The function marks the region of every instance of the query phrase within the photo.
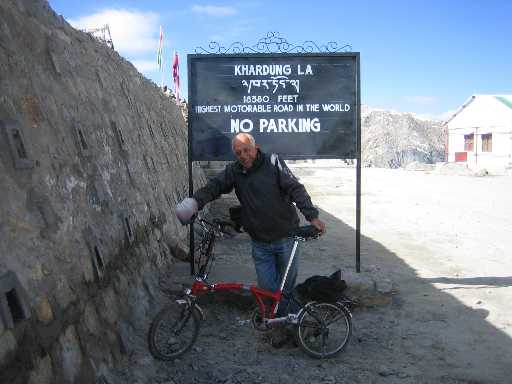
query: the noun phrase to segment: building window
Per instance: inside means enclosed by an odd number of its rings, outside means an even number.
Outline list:
[[[467,134],[469,135],[464,135],[464,150],[466,151],[470,151],[470,152],[474,150],[474,134]]]
[[[482,152],[492,152],[492,134],[490,133],[486,134],[482,134]]]

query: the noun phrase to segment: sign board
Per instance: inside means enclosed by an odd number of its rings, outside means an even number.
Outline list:
[[[251,133],[265,152],[274,152],[287,159],[330,158],[357,158],[357,136],[359,132],[360,85],[359,78],[359,53],[320,53],[316,54],[276,54],[188,55],[189,103],[189,147],[192,161],[207,160],[232,160],[231,139],[239,132]]]

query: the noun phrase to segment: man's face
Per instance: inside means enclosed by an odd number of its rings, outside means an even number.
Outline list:
[[[246,169],[250,169],[253,165],[255,159],[257,155],[257,146],[252,145],[249,139],[243,136],[235,139],[233,143],[233,151],[238,160],[242,165]]]

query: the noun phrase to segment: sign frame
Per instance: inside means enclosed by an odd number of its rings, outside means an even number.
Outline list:
[[[340,144],[349,146],[349,149],[336,153],[332,150],[326,154],[318,154],[318,152],[306,154],[287,154],[285,150],[280,149],[274,150],[257,138],[266,136],[255,131],[250,132],[262,146],[266,151],[279,153],[280,157],[287,159],[299,160],[308,159],[338,159],[357,158],[357,137],[360,133],[360,52],[320,52],[318,53],[245,53],[239,54],[235,53],[231,54],[187,54],[189,107],[188,112],[188,132],[192,161],[231,161],[235,159],[230,152],[227,157],[204,157],[204,155],[195,153],[194,148],[199,143],[196,143],[196,130],[194,124],[195,120],[201,116],[193,110],[197,105],[197,96],[193,90],[201,88],[195,81],[195,76],[198,71],[194,72],[195,65],[202,61],[206,62],[211,61],[213,66],[229,66],[233,64],[219,64],[225,59],[233,61],[240,60],[241,62],[246,61],[251,66],[255,59],[263,59],[265,63],[272,62],[272,59],[276,59],[282,62],[286,60],[298,62],[302,65],[301,59],[307,59],[306,63],[311,63],[312,59],[318,58],[321,63],[313,63],[320,67],[329,65],[340,73],[339,69],[335,67],[349,63],[353,68],[353,73],[349,73],[348,79],[341,79],[340,81],[350,82],[351,88],[342,90],[346,94],[348,94],[352,105],[348,107],[354,109],[342,117],[349,116],[350,137]],[[337,120],[338,125],[343,113],[318,111],[316,113],[323,113],[322,120]],[[231,140],[227,140],[235,135],[230,132],[221,132],[223,142],[223,146],[230,145]],[[308,137],[303,134],[296,135],[296,138],[303,142],[308,141],[309,137],[316,139],[324,133],[324,131],[315,136],[311,135]],[[241,97],[241,93],[237,93],[232,90],[222,90],[217,91],[221,96],[230,92],[236,97]],[[294,111],[284,115],[291,116],[299,114],[302,115],[309,113],[305,111]],[[266,106],[281,106],[286,104],[279,104],[275,102],[260,103]],[[337,126],[335,129],[328,132],[329,136],[335,135],[339,129]],[[259,116],[276,115],[280,112],[272,112],[265,114]],[[306,92],[315,90],[310,84]],[[308,81],[307,76],[302,76],[302,79]],[[302,98],[303,96],[297,90],[297,95]],[[248,103],[242,106],[250,106],[255,104]],[[220,111],[219,114],[226,114],[226,112]],[[277,136],[277,140],[285,141]],[[336,63],[337,58],[343,59]],[[296,104],[287,104],[290,105],[300,107]],[[240,78],[246,77],[248,75],[242,75]],[[219,107],[226,107],[226,105],[219,105]],[[348,140],[352,141],[347,145]],[[298,74],[294,75],[298,79]],[[294,80],[285,80],[292,82]],[[322,102],[327,103],[324,99]],[[321,104],[318,102],[317,107]],[[316,112],[308,112],[312,114]],[[218,119],[222,121],[222,117]]]

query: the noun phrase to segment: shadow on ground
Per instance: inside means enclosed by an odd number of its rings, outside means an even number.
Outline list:
[[[381,244],[366,236],[361,236],[361,277],[367,277],[377,281],[388,281],[397,293],[393,295],[390,305],[364,309],[354,312],[355,333],[350,348],[336,359],[325,363],[328,370],[336,379],[336,368],[332,365],[343,363],[344,380],[351,376],[355,382],[380,382],[386,377],[392,377],[401,382],[427,383],[505,383],[512,374],[512,368],[509,361],[512,354],[512,340],[506,333],[496,328],[485,319],[490,313],[486,308],[475,308],[465,305],[445,291],[437,289],[431,284],[436,283],[464,285],[511,286],[512,277],[486,277],[459,279],[441,277],[428,279],[419,278],[414,270],[399,257]],[[301,250],[299,282],[313,274],[329,274],[339,268],[347,275],[355,274],[355,230],[341,220],[322,210],[321,217],[327,223],[328,233],[319,240],[307,243]],[[222,239],[218,244],[216,269],[229,268],[231,281],[255,280],[250,252],[249,237],[243,236]],[[306,367],[315,367],[318,363],[303,357],[295,351],[277,354],[270,348],[266,353],[268,359],[280,358],[274,363],[286,365],[287,359],[300,357],[301,364]],[[219,201],[212,210],[212,215],[219,216],[237,201],[229,197]],[[250,353],[252,347],[248,346],[244,353]],[[289,382],[301,382],[296,377]],[[303,374],[304,383],[308,375]]]
[[[512,353],[512,341],[508,335],[488,322],[489,310],[483,307],[471,307],[463,304],[448,292],[436,288],[433,283],[474,283],[501,284],[506,290],[510,282],[507,278],[478,278],[469,280],[445,278],[421,279],[407,263],[380,243],[366,236],[361,236],[361,276],[378,281],[389,281],[396,293],[392,295],[389,304],[356,309],[353,314],[354,334],[347,349],[335,358],[321,361],[310,358],[292,344],[277,350],[271,347],[267,335],[255,331],[250,324],[252,305],[236,300],[207,300],[203,302],[206,319],[202,324],[197,342],[188,353],[171,362],[159,362],[150,356],[146,346],[147,329],[141,330],[131,352],[129,365],[118,372],[117,379],[133,382],[216,384],[225,383],[261,384],[278,382],[283,384],[320,383],[445,383],[449,384],[478,383],[507,383],[512,375],[510,360]],[[308,242],[302,247],[299,282],[313,274],[330,274],[340,267],[346,277],[355,274],[355,230],[343,221],[322,210],[321,216],[328,226],[328,233],[317,241]],[[216,253],[217,257],[210,282],[217,282],[216,274],[224,281],[256,281],[250,251],[250,239],[245,233],[232,238],[226,237],[217,242]],[[171,283],[180,280],[192,283],[187,263],[176,262],[167,270],[162,270],[161,279]],[[214,217],[226,216],[229,206],[237,203],[231,195],[215,203],[210,211]],[[149,313],[154,314],[165,305],[166,298],[156,298]],[[419,247],[413,251],[423,255],[423,250]]]

